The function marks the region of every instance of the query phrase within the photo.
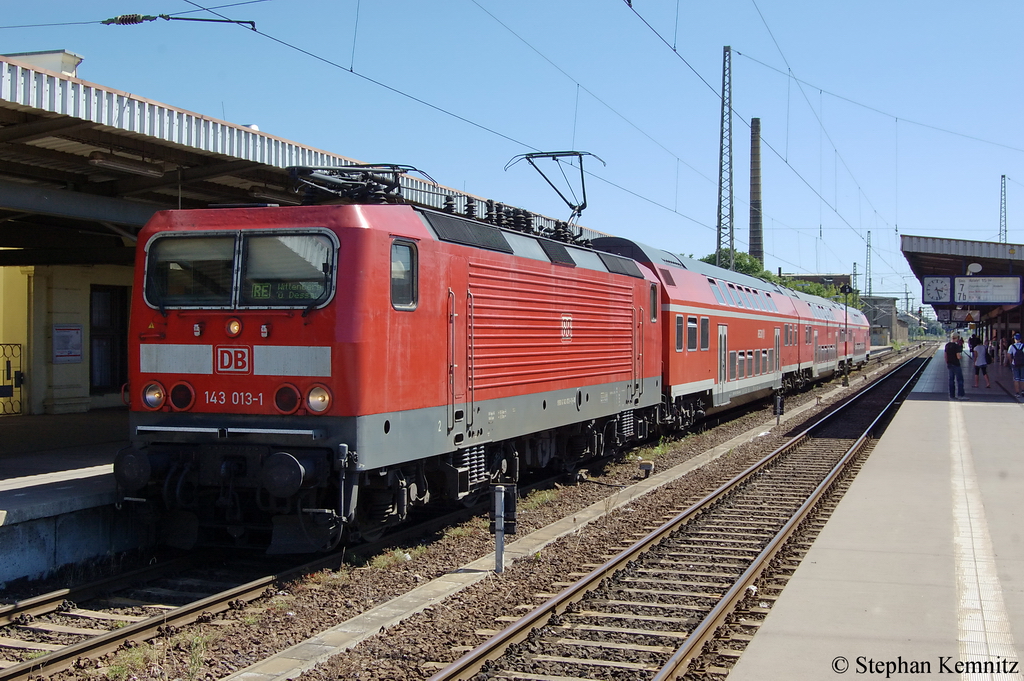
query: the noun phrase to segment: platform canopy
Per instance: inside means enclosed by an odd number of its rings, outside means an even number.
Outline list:
[[[992,278],[1000,281],[1005,277],[1021,277],[1024,273],[1024,245],[905,235],[901,236],[901,249],[913,272],[923,287],[923,303],[932,305],[937,310],[968,309],[980,311],[982,317],[991,316],[1019,306],[1021,301],[1019,295],[1016,301],[996,303],[989,302],[958,304],[953,299],[947,304],[932,302],[929,297],[927,283],[947,276],[953,284],[959,277]]]
[[[289,166],[345,166],[356,161],[267,134],[252,126],[233,124],[78,79],[71,74],[81,59],[69,52],[57,53],[73,64],[71,72],[33,58],[49,52],[0,57],[0,266],[64,264],[131,264],[135,234],[155,211],[178,208],[205,208],[213,204],[271,203],[300,204],[301,198],[290,190]],[[417,203],[442,207],[445,196],[432,184],[404,175],[402,185],[409,192],[419,192]]]

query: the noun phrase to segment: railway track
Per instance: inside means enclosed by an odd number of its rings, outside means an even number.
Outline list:
[[[822,522],[815,514],[829,514],[835,503],[830,497],[870,444],[873,433],[880,432],[928,360],[913,358],[879,382],[859,393],[754,465],[536,609],[431,677],[431,681],[466,679],[574,680],[627,678],[665,680],[692,674],[701,679],[725,674],[770,607],[780,587]]]
[[[8,653],[0,658],[0,681],[13,681],[56,672],[70,667],[80,658],[93,658],[118,649],[130,641],[141,641],[174,631],[178,628],[256,599],[280,579],[337,564],[341,558],[332,556],[297,567],[289,566],[275,574],[267,574],[267,560],[254,561],[248,558],[224,559],[217,557],[192,555],[70,589],[63,589],[0,607],[0,648]]]
[[[280,580],[338,565],[342,559],[341,554],[333,554],[313,562],[267,574],[248,570],[260,576],[239,584],[239,567],[225,567],[218,576],[205,567],[191,574],[187,571],[197,567],[188,559],[151,567],[72,590],[65,589],[0,608],[0,648],[18,652],[14,655],[0,655],[0,681],[53,673],[71,666],[80,658],[94,658],[122,647],[129,641],[142,641],[156,637],[259,597]],[[378,542],[355,549],[361,554],[370,554],[432,532],[428,524],[405,528]],[[473,513],[473,509],[464,509],[432,521],[443,526],[455,522],[454,518]]]

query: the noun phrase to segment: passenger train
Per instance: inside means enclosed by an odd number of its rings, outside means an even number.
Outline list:
[[[470,499],[497,481],[516,481],[523,469],[572,469],[612,449],[690,426],[708,414],[781,393],[865,362],[870,348],[867,319],[857,310],[619,237],[555,240],[522,223],[514,229],[468,215],[367,195],[366,200],[330,205],[232,207],[158,212],[139,234],[130,326],[129,385],[131,446],[118,453],[114,468],[121,499],[173,546],[226,543],[262,546],[274,554],[325,550],[346,539],[375,538],[420,504]]]

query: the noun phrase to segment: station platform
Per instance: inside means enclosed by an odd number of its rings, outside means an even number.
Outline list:
[[[902,406],[731,673],[728,681],[825,680],[865,674],[875,678],[928,677],[974,679],[1024,679],[1020,663],[1024,658],[1024,450],[1024,404],[1014,398],[1010,368],[990,367],[991,388],[973,386],[974,370],[969,359],[963,362],[967,400],[949,400],[946,368],[941,346],[914,390]]]
[[[132,531],[114,518],[115,487],[112,464],[117,451],[128,444],[128,411],[121,409],[72,414],[29,416],[7,416],[0,419],[0,584],[21,576],[43,576],[60,566],[125,550],[137,543]]]

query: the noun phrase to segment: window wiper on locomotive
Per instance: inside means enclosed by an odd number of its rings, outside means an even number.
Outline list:
[[[323,269],[323,292],[306,307],[300,317],[304,318],[322,301],[328,297],[330,292],[330,285],[331,267],[329,263],[324,263],[322,267]]]

